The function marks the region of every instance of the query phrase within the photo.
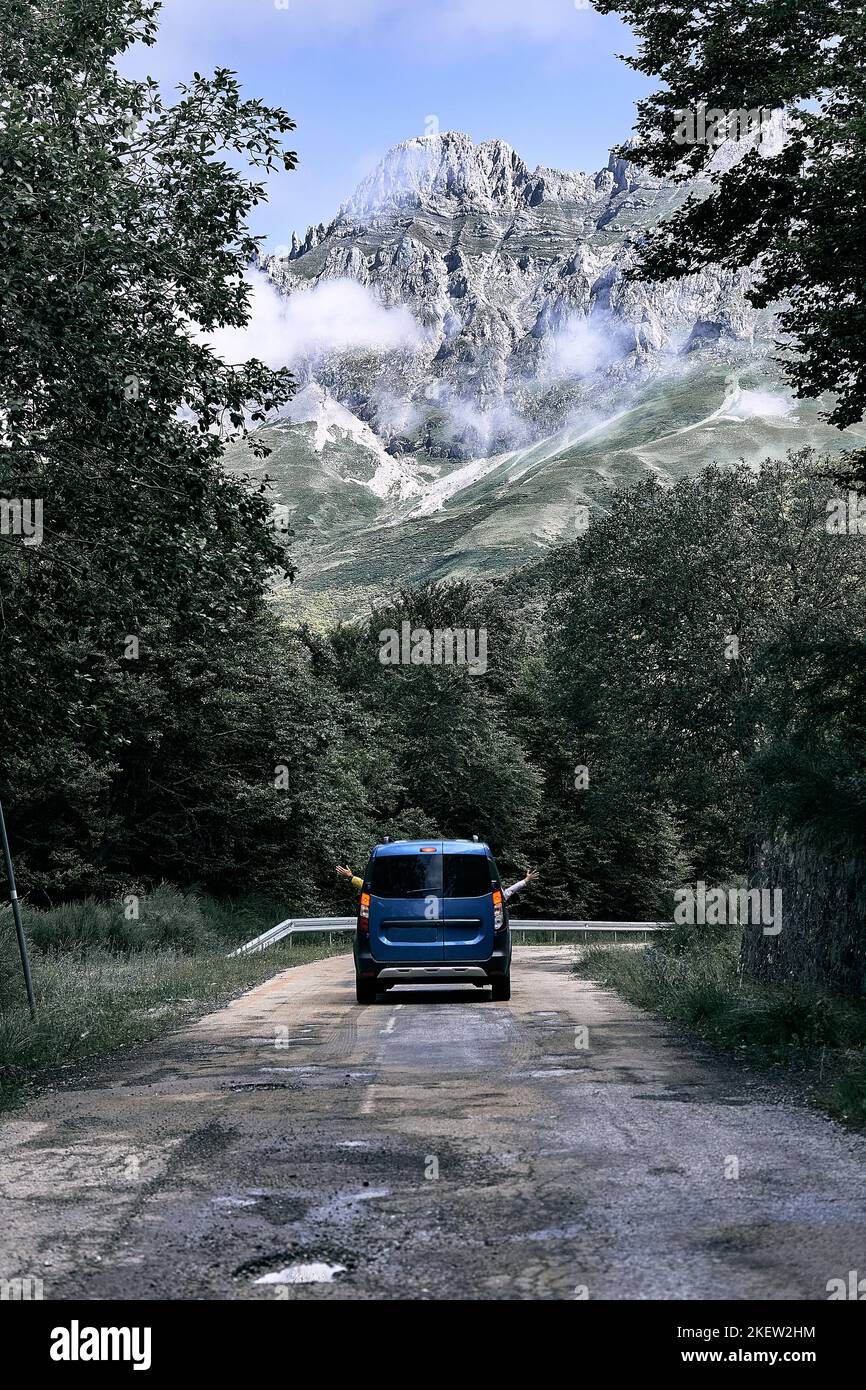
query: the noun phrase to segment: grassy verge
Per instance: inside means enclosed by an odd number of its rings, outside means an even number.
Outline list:
[[[580,935],[573,931],[545,931],[521,932],[518,921],[512,920],[511,925],[514,945],[529,946],[551,945],[568,946],[586,946],[599,940],[598,934],[587,932]],[[619,932],[619,942],[626,940],[632,945],[646,943],[651,939],[648,933],[635,931],[628,933]],[[609,942],[614,941],[614,935],[603,938]]]
[[[285,968],[348,950],[349,936],[305,938],[302,945],[281,943],[251,957],[227,958],[226,951],[272,926],[280,917],[279,907],[259,902],[223,904],[162,888],[137,903],[138,916],[128,920],[123,907],[94,903],[66,904],[46,912],[26,911],[25,918],[38,1011],[37,1024],[30,1021],[13,932],[5,914],[0,924],[0,1110],[16,1103],[26,1088],[52,1071],[128,1046],[148,1041],[188,1018],[204,1013]]]
[[[675,930],[640,950],[595,946],[584,951],[575,968],[578,973],[610,987],[635,1004],[683,1026],[720,1050],[759,1065],[781,1064],[825,1109],[854,1125],[866,1126],[866,1005],[805,988],[768,989],[741,978],[739,970],[739,934],[729,928],[717,930],[702,928]]]

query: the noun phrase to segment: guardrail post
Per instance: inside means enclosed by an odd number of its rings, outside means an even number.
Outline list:
[[[9,888],[10,899],[31,1019],[35,1022],[37,1014],[25,936],[22,921],[13,865],[2,806],[0,803],[0,836]]]

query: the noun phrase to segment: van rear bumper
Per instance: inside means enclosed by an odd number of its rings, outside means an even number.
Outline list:
[[[377,978],[381,980],[395,981],[402,980],[415,981],[428,979],[451,980],[467,978],[472,979],[487,979],[487,970],[480,966],[459,964],[461,965],[437,965],[387,966],[380,969]]]
[[[501,946],[495,945],[490,957],[482,961],[451,962],[435,961],[421,963],[414,961],[403,964],[392,962],[383,963],[373,959],[368,942],[359,940],[356,932],[353,947],[356,969],[359,976],[366,979],[380,979],[385,983],[395,983],[402,980],[408,983],[417,983],[425,980],[441,982],[474,981],[504,976],[509,973],[511,956],[510,932]]]

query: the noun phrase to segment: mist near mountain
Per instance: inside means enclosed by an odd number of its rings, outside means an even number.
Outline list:
[[[250,321],[244,328],[224,328],[208,339],[216,352],[227,361],[256,357],[272,367],[300,367],[307,377],[328,356],[359,350],[389,351],[400,348],[420,348],[423,334],[406,306],[388,308],[367,288],[348,278],[325,280],[311,288],[300,290],[288,298],[277,291],[266,274],[253,269],[248,276],[251,290]]]
[[[615,156],[595,175],[529,166],[506,143],[452,132],[404,141],[388,153],[330,221],[293,236],[288,254],[266,258],[255,276],[254,314],[246,342],[270,363],[292,366],[301,394],[265,432],[273,453],[264,466],[235,450],[229,464],[273,477],[274,496],[292,519],[300,568],[297,596],[328,593],[340,612],[413,579],[501,570],[574,533],[575,517],[602,505],[609,489],[650,473],[670,480],[714,462],[753,462],[791,447],[838,448],[844,437],[821,423],[816,405],[793,401],[779,374],[774,316],[748,303],[749,271],[712,270],[657,286],[623,279],[642,235],[702,184],[670,184]],[[713,160],[728,167],[743,149],[721,147]]]

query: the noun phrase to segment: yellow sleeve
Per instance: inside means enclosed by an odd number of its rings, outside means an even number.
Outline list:
[[[363,886],[363,879],[358,876],[352,876],[351,881],[352,886],[356,891],[360,891]]]

